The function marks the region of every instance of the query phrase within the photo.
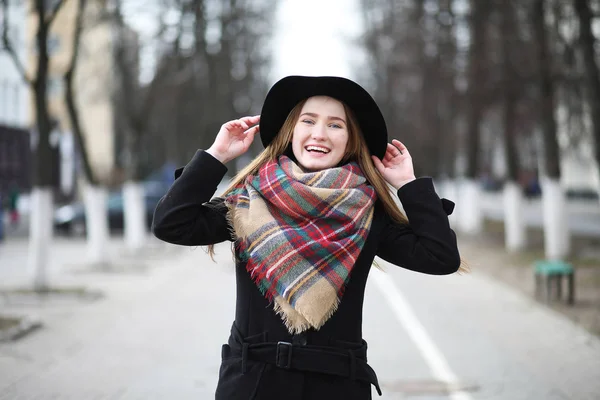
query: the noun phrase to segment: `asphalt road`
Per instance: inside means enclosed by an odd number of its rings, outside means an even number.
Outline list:
[[[52,278],[55,285],[82,285],[104,291],[105,299],[89,303],[71,300],[23,301],[0,301],[0,312],[35,315],[43,321],[45,327],[15,342],[0,344],[0,399],[210,399],[214,397],[221,345],[227,338],[234,311],[234,278],[228,245],[220,246],[217,253],[218,264],[213,263],[201,248],[189,249],[152,243],[145,255],[127,255],[116,241],[110,244],[113,263],[122,267],[116,272],[99,271],[81,262],[84,256],[82,242],[60,241],[55,246]],[[476,272],[467,276],[436,277],[417,274],[381,262],[386,273],[374,270],[368,282],[364,311],[364,335],[369,344],[369,362],[377,372],[384,392],[382,399],[468,399],[537,400],[558,399],[597,400],[600,396],[600,341],[561,316]],[[0,281],[12,258],[0,251]],[[25,281],[27,276],[12,269],[10,282]],[[146,266],[127,271],[126,265]]]

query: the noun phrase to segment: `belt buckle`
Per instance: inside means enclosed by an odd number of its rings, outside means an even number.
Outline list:
[[[292,353],[292,343],[288,342],[280,341],[277,344],[276,358],[275,362],[277,367],[285,369],[291,369]],[[286,350],[281,350],[285,348]],[[287,350],[287,354],[286,353]]]

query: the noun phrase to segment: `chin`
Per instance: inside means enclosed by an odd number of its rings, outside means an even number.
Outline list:
[[[318,163],[311,162],[307,163],[301,163],[301,165],[305,170],[309,171],[314,172],[334,167],[337,164],[327,163]]]

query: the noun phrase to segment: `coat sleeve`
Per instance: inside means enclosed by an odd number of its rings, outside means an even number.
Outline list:
[[[225,166],[208,153],[198,150],[192,159],[186,166],[175,171],[175,181],[167,192],[158,203],[154,212],[152,231],[157,238],[170,243],[189,246],[214,244],[228,240],[232,241],[230,226],[226,218],[227,208],[222,199],[218,198],[211,199],[227,170]]]
[[[428,274],[441,275],[450,274],[457,271],[461,262],[455,234],[450,227],[448,218],[454,207],[454,203],[446,199],[440,199],[434,190],[432,178],[419,178],[405,185],[398,190],[398,196],[409,220],[409,225],[404,225],[396,223],[386,216],[387,222],[382,231],[377,252],[378,256],[391,263],[411,270]]]

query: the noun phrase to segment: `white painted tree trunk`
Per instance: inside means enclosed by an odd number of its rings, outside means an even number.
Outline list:
[[[463,233],[470,234],[479,234],[483,229],[483,214],[481,208],[481,190],[477,182],[471,179],[464,179],[459,187],[459,201],[461,205],[459,208],[459,226]]]
[[[523,249],[527,246],[526,226],[523,213],[524,200],[521,188],[515,181],[510,181],[505,183],[503,191],[504,209],[505,239],[505,245],[508,251],[515,252]]]
[[[108,211],[107,206],[108,190],[103,187],[86,184],[84,191],[84,197],[87,237],[87,248],[89,260],[92,264],[103,264],[108,262],[109,258],[108,246],[109,242]]]
[[[566,203],[565,196],[558,180],[547,178],[542,179],[542,192],[544,239],[545,255],[547,259],[554,260],[564,259],[570,253],[570,234],[568,226]]]
[[[29,265],[29,270],[33,272],[33,282],[35,290],[43,290],[49,287],[48,269],[50,256],[49,252],[53,234],[53,196],[51,188],[41,187],[34,187],[31,192],[30,199],[30,218],[29,255],[28,259]]]
[[[123,185],[124,217],[124,231],[127,248],[134,251],[142,248],[147,238],[146,215],[144,196],[144,188],[142,183],[129,181]]]

